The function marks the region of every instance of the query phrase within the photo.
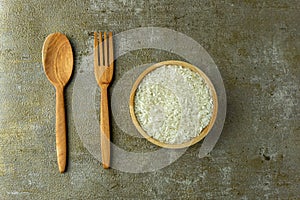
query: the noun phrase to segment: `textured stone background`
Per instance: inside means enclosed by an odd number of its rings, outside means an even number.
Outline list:
[[[300,4],[299,0],[267,0],[263,1],[253,0],[209,1],[187,0],[143,1],[121,0],[84,0],[80,1],[70,0],[61,1],[57,0],[42,1],[34,0],[0,0],[0,199],[90,199],[113,198],[173,199],[177,198],[192,199],[300,199],[300,111],[299,107],[300,91],[300,55],[299,34]],[[82,55],[86,54],[90,37],[89,33],[96,30],[112,30],[116,33],[133,28],[150,26],[165,27],[184,33],[204,46],[215,61],[221,72],[227,92],[228,108],[227,116],[223,132],[215,148],[208,157],[201,160],[196,157],[201,144],[194,145],[178,160],[168,167],[152,173],[134,174],[126,173],[115,170],[103,170],[100,163],[84,147],[75,129],[72,113],[72,91],[76,75],[80,69],[76,68]],[[75,66],[74,75],[66,91],[66,95],[69,129],[69,159],[68,172],[59,175],[56,162],[54,127],[55,121],[55,103],[54,90],[44,75],[41,60],[41,52],[43,41],[48,34],[57,31],[65,33],[69,38],[73,46],[75,55]],[[119,59],[117,65],[116,79],[124,73],[129,66],[166,59],[173,56],[158,53],[154,50],[135,51]],[[130,149],[126,144],[136,143],[136,152],[145,142],[126,136],[113,124],[113,134],[114,142]]]

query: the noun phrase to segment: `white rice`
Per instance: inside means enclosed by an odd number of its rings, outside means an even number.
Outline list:
[[[162,142],[170,144],[180,144],[186,142],[199,135],[204,128],[208,125],[212,116],[213,108],[213,102],[211,92],[203,78],[197,73],[188,68],[175,65],[165,65],[152,71],[146,75],[140,83],[136,91],[134,111],[138,121],[143,130],[150,136]]]

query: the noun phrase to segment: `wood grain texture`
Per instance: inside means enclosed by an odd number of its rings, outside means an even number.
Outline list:
[[[107,169],[108,167],[109,169],[110,161],[110,131],[109,112],[109,107],[108,100],[107,87],[106,85],[102,85],[101,88],[101,112],[100,116],[101,138],[101,148],[102,156],[103,168]]]
[[[73,55],[71,46],[68,39],[64,34],[58,33],[54,33],[49,35],[46,39],[44,43],[42,54],[43,58],[43,63],[44,69],[48,79],[53,84],[56,89],[56,142],[57,158],[59,170],[62,174],[65,170],[66,166],[66,156],[67,152],[66,139],[66,122],[64,100],[64,88],[71,76],[73,68]]]
[[[67,150],[66,141],[66,121],[65,112],[63,90],[62,88],[57,88],[56,91],[56,142],[57,158],[59,170],[61,173],[65,171],[66,165]]]
[[[110,133],[109,112],[109,105],[108,98],[107,89],[113,77],[114,65],[113,44],[112,33],[110,32],[107,34],[106,32],[97,34],[95,31],[94,36],[94,71],[96,80],[101,89],[100,118],[100,126],[101,144],[101,148],[103,168],[107,169],[110,165]]]
[[[215,89],[212,83],[205,73],[203,72],[198,68],[188,63],[180,61],[174,60],[170,60],[168,61],[164,61],[153,65],[148,68],[143,72],[141,74],[137,79],[134,84],[131,91],[130,96],[129,105],[130,109],[130,113],[132,120],[133,123],[137,129],[146,139],[152,143],[161,147],[172,149],[176,149],[183,148],[190,146],[202,140],[209,132],[213,126],[217,116],[218,107],[218,103],[217,96]],[[140,125],[135,114],[134,108],[135,106],[134,101],[135,103],[135,94],[138,87],[140,83],[147,74],[164,65],[175,65],[184,67],[188,68],[197,73],[202,77],[208,86],[211,92],[213,101],[213,111],[211,119],[208,125],[203,129],[199,135],[193,138],[189,141],[179,144],[170,144],[164,143],[154,138],[149,136]]]

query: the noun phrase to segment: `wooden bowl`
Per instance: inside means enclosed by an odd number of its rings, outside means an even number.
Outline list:
[[[130,109],[130,113],[133,123],[141,135],[146,138],[146,139],[152,143],[161,147],[167,148],[174,149],[184,148],[192,145],[202,140],[209,132],[213,126],[217,115],[218,108],[218,104],[217,95],[214,87],[209,78],[198,68],[188,63],[180,61],[172,60],[168,61],[164,61],[159,63],[157,63],[152,66],[151,66],[141,73],[140,75],[135,82],[132,88],[130,95],[129,105]],[[203,129],[199,135],[193,138],[189,141],[179,144],[171,144],[162,142],[148,135],[140,125],[135,114],[134,107],[135,109],[135,103],[134,103],[136,91],[140,83],[145,76],[152,71],[164,65],[176,65],[188,68],[197,73],[202,77],[210,89],[212,95],[213,103],[213,111],[212,116],[208,125]]]

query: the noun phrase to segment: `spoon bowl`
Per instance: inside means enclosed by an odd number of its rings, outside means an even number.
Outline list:
[[[72,49],[70,43],[68,39],[64,34],[58,33],[54,33],[49,35],[46,39],[44,43],[43,50],[43,64],[46,75],[50,82],[56,87],[64,87],[69,80],[71,76],[73,68],[73,56]]]

